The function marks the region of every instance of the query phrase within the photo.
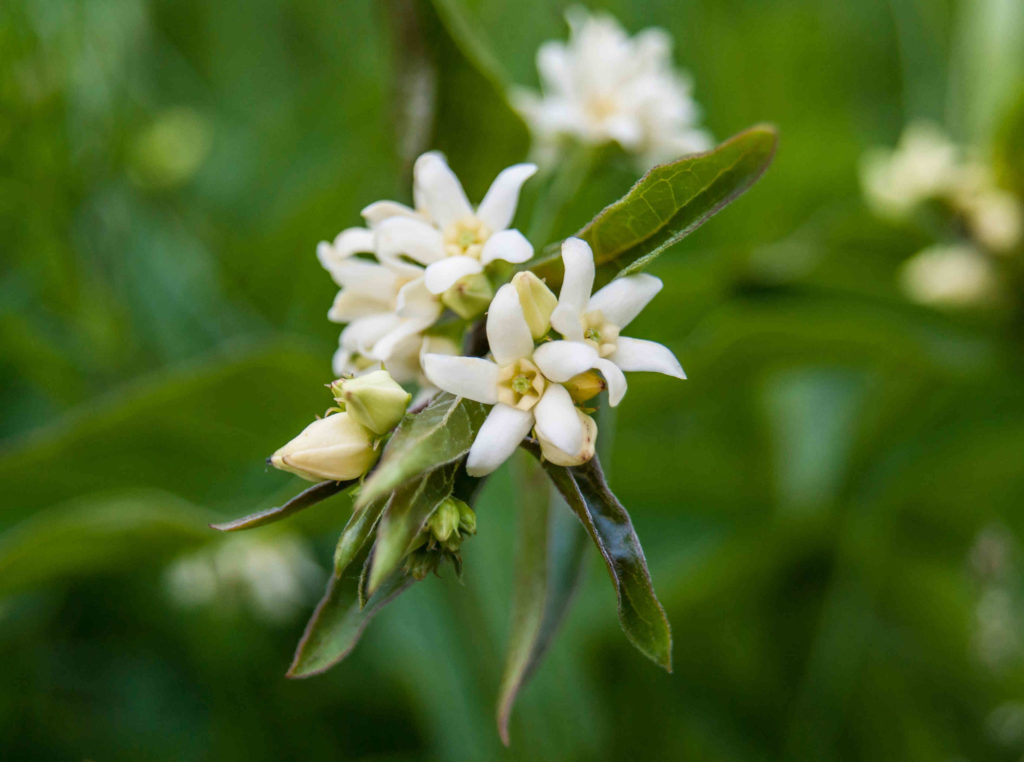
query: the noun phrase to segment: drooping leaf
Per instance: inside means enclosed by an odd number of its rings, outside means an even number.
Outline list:
[[[467,453],[487,413],[487,407],[479,403],[442,392],[421,412],[407,415],[395,431],[387,445],[377,466],[364,483],[356,502],[357,510],[373,501],[385,496],[412,478],[457,460]]]
[[[286,518],[302,510],[318,503],[354,485],[355,481],[338,482],[334,481],[323,481],[308,488],[282,505],[242,517],[231,521],[211,524],[211,528],[226,532],[237,531],[266,525]]]
[[[340,576],[331,575],[325,595],[319,603],[307,625],[286,675],[290,678],[304,678],[322,673],[342,660],[352,651],[369,622],[380,609],[413,584],[414,579],[400,572],[393,574],[365,604],[361,606],[358,593],[361,573],[351,568]],[[365,560],[367,553],[363,552],[361,556]]]
[[[544,462],[544,467],[552,481],[580,520],[604,559],[616,591],[620,623],[626,635],[636,648],[671,673],[671,634],[669,622],[653,588],[643,551],[626,510],[607,486],[598,459],[594,458],[582,466],[567,468]]]
[[[773,126],[759,125],[740,133],[708,152],[690,156],[652,168],[620,199],[604,209],[578,233],[593,249],[601,280],[608,280],[616,274],[628,274],[642,270],[662,252],[691,233],[753,185],[769,166],[776,150],[777,132]],[[555,254],[530,268],[552,283],[560,282],[562,275],[560,258]]]
[[[396,490],[389,501],[380,522],[370,564],[366,591],[371,597],[382,583],[391,576],[411,549],[411,545],[438,504],[450,495],[452,491],[456,466],[454,464],[431,471],[415,481]]]
[[[565,511],[551,511],[552,501],[562,501],[554,494],[541,468],[535,462],[523,460],[516,464],[520,466],[519,519],[510,633],[504,672],[499,693],[496,716],[500,737],[505,744],[509,745],[509,722],[516,697],[542,658],[567,611],[584,569],[583,562],[587,536],[580,524]]]
[[[354,511],[339,538],[334,555],[334,570],[335,576],[340,576],[361,551],[387,505],[388,501],[381,499]]]

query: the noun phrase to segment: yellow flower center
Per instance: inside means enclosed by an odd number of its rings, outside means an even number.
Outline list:
[[[530,410],[539,400],[546,388],[547,382],[536,366],[530,361],[524,359],[503,367],[499,370],[498,387],[498,402],[525,411]]]
[[[482,253],[483,245],[492,233],[487,226],[475,217],[469,217],[458,221],[448,226],[444,231],[443,240],[446,256],[469,256],[475,259],[479,259]]]
[[[607,357],[615,352],[620,331],[619,327],[606,321],[601,311],[592,311],[583,315],[584,340],[596,349],[601,357]]]

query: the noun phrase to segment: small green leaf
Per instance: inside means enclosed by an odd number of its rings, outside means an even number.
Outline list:
[[[462,458],[468,451],[489,410],[485,405],[446,393],[441,393],[421,412],[407,415],[395,431],[386,447],[377,466],[367,479],[359,493],[356,503],[357,510],[378,499],[384,497],[412,478]]]
[[[358,599],[359,573],[350,571],[342,576],[331,576],[325,594],[307,625],[286,676],[290,678],[303,678],[322,673],[342,660],[352,651],[372,617],[384,606],[413,584],[412,578],[400,573],[393,574],[362,607]]]
[[[650,169],[626,195],[603,210],[577,234],[591,245],[603,279],[608,280],[616,274],[625,275],[642,270],[663,251],[691,233],[748,189],[760,178],[771,162],[777,146],[777,130],[771,126],[760,124],[731,138],[709,152],[686,157]],[[560,259],[556,255],[531,267],[551,284],[560,282],[562,275]]]
[[[387,505],[379,526],[370,564],[367,587],[367,595],[372,596],[382,583],[396,571],[405,557],[412,549],[412,544],[436,507],[451,494],[454,482],[455,464],[428,472],[419,479],[396,490]]]
[[[616,591],[620,623],[629,640],[645,655],[671,673],[671,637],[670,626],[664,611],[654,592],[643,551],[626,510],[608,488],[596,456],[584,465],[570,468],[558,467],[546,461],[543,465],[549,476],[584,526],[604,559]]]
[[[310,487],[291,499],[283,505],[248,515],[232,521],[210,524],[211,528],[226,532],[237,531],[266,525],[286,518],[302,510],[318,503],[354,485],[355,481],[338,482],[334,481],[323,481]]]
[[[364,507],[354,511],[340,536],[334,555],[334,571],[336,577],[341,575],[362,549],[377,523],[387,504],[387,500],[377,500]]]

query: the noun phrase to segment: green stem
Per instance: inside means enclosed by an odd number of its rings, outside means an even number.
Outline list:
[[[595,162],[597,151],[594,147],[576,143],[568,150],[565,160],[556,168],[545,192],[537,200],[534,206],[528,238],[538,250],[547,243],[556,230],[567,205],[590,174]]]

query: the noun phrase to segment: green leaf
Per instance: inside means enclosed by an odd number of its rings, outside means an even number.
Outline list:
[[[364,546],[389,501],[381,499],[354,511],[339,538],[334,555],[334,575],[339,577],[352,562]]]
[[[462,458],[468,451],[489,409],[482,404],[442,392],[422,411],[405,417],[390,439],[377,466],[367,479],[359,493],[356,504],[357,510],[373,501],[384,497],[412,478]]]
[[[566,613],[583,573],[587,537],[579,523],[566,512],[550,511],[552,500],[562,501],[553,492],[542,470],[533,460],[516,461],[519,468],[519,530],[516,553],[514,588],[509,642],[497,706],[496,717],[500,736],[505,745],[509,744],[509,722],[516,697],[543,657]]]
[[[634,647],[671,673],[671,637],[670,626],[664,611],[654,592],[643,551],[626,510],[607,487],[597,456],[582,466],[566,468],[544,462],[543,466],[551,479],[582,523],[604,559],[616,591],[620,624]]]
[[[232,521],[210,524],[211,528],[225,532],[237,531],[267,525],[288,517],[302,510],[318,503],[354,485],[356,481],[337,482],[333,481],[325,481],[313,485],[285,503],[284,505],[251,514]]]
[[[412,578],[400,573],[394,573],[364,605],[360,604],[358,592],[361,574],[350,570],[347,574],[330,577],[325,595],[319,603],[307,625],[286,675],[290,678],[304,678],[322,673],[342,660],[352,651],[372,617],[384,606],[413,584]]]
[[[650,169],[626,195],[603,210],[577,234],[591,245],[603,280],[640,271],[665,250],[696,230],[715,214],[747,190],[760,178],[771,162],[777,146],[777,130],[771,126],[760,124],[731,138],[709,152],[686,157]],[[561,260],[555,255],[530,268],[550,283],[561,282]]]
[[[425,473],[421,478],[396,490],[388,503],[380,523],[370,563],[367,587],[367,594],[372,596],[382,583],[396,571],[404,558],[410,552],[412,544],[436,507],[452,493],[456,466],[454,464]]]

